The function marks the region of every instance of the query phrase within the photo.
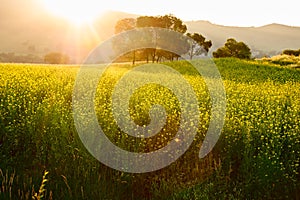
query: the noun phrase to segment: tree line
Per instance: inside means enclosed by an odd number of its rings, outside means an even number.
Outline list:
[[[195,56],[201,55],[203,54],[207,55],[209,50],[212,45],[212,41],[206,39],[205,37],[198,33],[187,33],[187,27],[182,20],[172,15],[165,15],[163,16],[141,16],[137,18],[125,18],[118,21],[115,26],[115,34],[131,30],[137,28],[154,27],[159,28],[163,28],[178,32],[184,34],[193,39],[194,40],[187,40],[186,43],[187,44],[181,43],[179,44],[182,45],[182,51],[188,55],[191,59]],[[181,56],[173,52],[169,52],[158,48],[145,48],[147,49],[135,50],[131,51],[120,57],[118,61],[125,61],[131,59],[133,64],[138,60],[157,62],[164,60],[172,60],[177,59]],[[120,45],[119,43],[115,45]]]
[[[281,53],[285,55],[296,56],[300,56],[300,49],[298,50],[294,50],[289,49],[285,50]]]
[[[115,34],[119,33],[137,28],[150,27],[155,27],[169,29],[184,34],[193,40],[187,40],[186,48],[184,53],[192,60],[195,56],[203,55],[207,55],[212,45],[212,40],[207,40],[204,36],[199,33],[187,33],[187,27],[182,20],[172,15],[165,15],[163,16],[141,16],[137,18],[125,18],[118,21],[115,26]],[[135,50],[120,57],[117,61],[127,61],[131,59],[133,64],[134,64],[136,60],[158,62],[162,60],[171,60],[178,59],[181,55],[176,55],[159,49],[151,48],[147,48],[149,49]],[[251,51],[249,47],[243,42],[238,42],[233,38],[229,38],[226,42],[224,46],[219,48],[212,54],[214,58],[227,57],[236,57],[242,59],[251,59]]]
[[[5,63],[43,63],[43,58],[41,56],[30,54],[16,54],[12,52],[8,53],[0,53],[0,62]]]
[[[135,50],[133,50],[119,57],[115,62],[125,62],[132,61],[133,65],[137,61],[155,62],[159,62],[167,60],[173,61],[174,59],[178,60],[182,55],[186,55],[191,60],[196,56],[204,55],[207,56],[209,51],[212,46],[212,41],[207,39],[199,33],[189,33],[187,27],[182,20],[170,14],[169,15],[159,16],[142,16],[135,18],[124,18],[117,21],[114,28],[114,33],[117,34],[139,28],[151,27],[162,28],[178,32],[190,38],[192,40],[178,41],[173,41],[176,45],[180,46],[182,54],[181,55],[158,48],[150,48]],[[251,59],[251,50],[243,41],[237,41],[233,38],[229,38],[226,42],[223,47],[218,48],[215,52],[212,53],[213,57],[217,58],[224,57],[234,57],[242,59]],[[70,59],[68,55],[57,52],[52,52],[45,55],[44,60],[45,63],[54,64],[65,64],[69,63]],[[132,41],[137,38],[132,38],[128,43],[128,38],[123,41],[117,41],[114,45],[115,49],[127,46],[132,42],[140,42],[138,41]],[[175,42],[181,43],[179,45]]]

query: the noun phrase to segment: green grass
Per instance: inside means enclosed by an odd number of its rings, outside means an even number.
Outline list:
[[[243,61],[235,59],[217,59],[216,62],[224,82],[227,96],[227,108],[225,124],[221,137],[212,152],[205,159],[199,159],[198,154],[209,123],[210,111],[210,99],[205,85],[201,77],[186,63],[181,61],[167,64],[179,71],[194,89],[199,102],[200,120],[198,134],[188,151],[174,163],[164,169],[146,174],[133,174],[117,171],[100,163],[89,154],[79,139],[74,125],[72,111],[72,91],[79,66],[60,66],[13,64],[0,64],[0,199],[31,199],[43,187],[43,199],[299,199],[300,183],[300,71],[254,61]],[[172,92],[160,86],[153,84],[146,85],[133,94],[130,103],[130,111],[135,122],[140,125],[149,123],[148,111],[151,105],[158,103],[164,105],[168,114],[167,123],[159,134],[149,139],[135,139],[125,134],[117,127],[110,110],[111,91],[118,80],[126,72],[132,68],[130,65],[113,65],[100,81],[95,100],[99,124],[110,139],[117,145],[127,150],[149,152],[166,145],[178,129],[178,121],[180,114],[178,100]],[[42,183],[44,170],[49,171],[46,182]]]

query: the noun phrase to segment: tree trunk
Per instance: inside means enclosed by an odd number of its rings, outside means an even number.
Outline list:
[[[133,59],[132,63],[134,66],[136,59],[136,55],[134,54],[136,54],[134,49],[133,54]]]
[[[159,56],[158,55],[156,62],[158,63],[160,61],[161,57]]]
[[[154,49],[152,56],[152,63],[156,62],[155,61],[156,53],[156,49]]]
[[[190,54],[190,59],[191,61],[193,57],[193,53],[194,47],[192,44]]]

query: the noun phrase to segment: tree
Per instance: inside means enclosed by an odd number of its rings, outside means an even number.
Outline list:
[[[136,59],[145,60],[149,62],[150,59],[153,62],[159,62],[163,60],[171,60],[178,59],[182,55],[189,53],[191,58],[196,55],[205,54],[209,51],[209,49],[212,45],[212,41],[206,41],[204,37],[198,33],[190,34],[188,35],[193,38],[195,42],[190,44],[187,38],[183,34],[187,32],[187,27],[182,20],[170,14],[171,15],[157,16],[141,16],[135,19],[129,18],[122,19],[117,22],[115,26],[115,33],[118,33],[136,28],[153,27],[166,29],[178,32],[182,34],[182,37],[174,38],[164,38],[163,34],[158,34],[157,29],[150,30],[150,34],[144,37],[140,38],[135,37],[130,35],[126,36],[119,41],[115,41],[114,47],[116,51],[123,49],[126,47],[132,47],[134,50],[134,45],[130,44],[133,42],[140,43],[145,41],[149,41],[149,36],[157,45],[154,47],[137,50],[132,51],[122,56],[120,60],[128,60],[132,54],[134,64]],[[178,53],[171,52],[164,50],[165,45],[171,46],[173,50]]]
[[[117,34],[121,32],[131,30],[135,28],[136,28],[136,19],[132,18],[125,18],[123,19],[122,19],[118,21],[117,22],[115,26],[115,33]]]
[[[137,20],[133,18],[125,18],[118,21],[117,22],[115,26],[115,33],[117,34],[122,32],[131,30],[135,28],[136,28],[136,22]],[[128,53],[122,56],[123,57],[125,58],[131,55],[129,54],[132,54],[132,62],[134,66],[136,59],[136,50],[131,51],[133,52],[128,52]],[[117,41],[116,45],[115,43],[114,45],[118,48],[119,45],[124,45],[122,44],[121,43],[125,42],[124,46],[126,43],[125,41]]]
[[[45,63],[54,64],[65,64],[69,63],[70,60],[68,55],[62,53],[56,52],[51,52],[53,53],[49,53],[45,55],[44,60]]]
[[[187,26],[183,24],[182,20],[172,15],[165,15],[163,16],[156,16],[158,17],[150,16],[142,16],[137,18],[137,24],[136,22],[137,27],[153,27],[164,28],[179,32],[184,34],[187,30]],[[148,48],[143,51],[144,58],[145,57],[148,63],[150,57],[152,61],[153,62],[157,61],[156,62],[160,61],[163,57],[167,59],[173,60],[174,58],[178,58],[179,55],[174,54],[176,53],[165,51],[160,49],[159,52],[157,48]],[[154,31],[154,36],[156,41],[160,39]]]
[[[242,59],[250,59],[251,57],[251,51],[249,47],[244,43],[242,42],[238,42],[234,39],[233,38],[229,38],[223,47],[221,47],[214,52],[213,51],[213,55],[215,58],[226,57],[234,57]]]
[[[284,50],[282,53],[286,55],[295,56],[299,56],[300,54],[300,49],[298,50],[294,50],[286,49],[288,50]]]
[[[170,14],[171,15],[165,15],[161,17],[160,16],[160,20],[163,25],[162,27],[174,31],[184,34],[187,30],[187,26],[185,24],[184,25],[182,20]],[[174,45],[176,46],[172,46],[176,48],[178,52],[181,52],[181,54],[185,54],[188,50],[189,46],[185,38],[183,37],[181,38],[173,38],[178,41],[173,41],[173,44],[168,44],[170,45]],[[180,56],[175,53],[166,51],[160,51],[158,56],[163,57],[169,60],[174,60],[174,58],[178,59]],[[157,59],[158,62],[161,59]]]
[[[206,40],[205,37],[200,34],[196,33],[192,34],[191,33],[187,33],[187,36],[191,38],[193,40],[189,40],[190,44],[190,49],[188,53],[188,56],[189,54],[191,60],[192,60],[194,56],[205,54],[206,56],[208,52],[210,47],[212,46],[212,42],[210,40],[208,41],[204,41]]]
[[[184,34],[187,30],[187,26],[182,23],[184,22],[180,19],[170,14],[171,15],[165,15],[161,17],[159,17],[159,19],[162,25],[162,26],[160,27],[165,28],[182,33]]]
[[[138,28],[149,27],[158,27],[163,28],[164,26],[163,22],[160,17],[148,16],[141,16],[137,18],[137,22],[136,24]],[[151,58],[152,62],[154,62],[157,55],[157,49],[155,48],[145,48],[147,49],[143,49],[142,52],[143,57],[145,57],[147,62],[149,62],[149,57]],[[157,37],[157,36],[155,32],[152,34],[156,35],[153,37]]]

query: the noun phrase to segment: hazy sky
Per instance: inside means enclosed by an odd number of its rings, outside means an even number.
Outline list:
[[[171,13],[185,21],[190,20],[207,20],[213,23],[217,24],[233,26],[260,26],[272,23],[279,23],[294,26],[300,26],[300,12],[299,8],[300,0],[273,1],[261,0],[244,1],[240,0],[209,0],[205,1],[199,0],[185,0],[181,1],[175,0],[110,0],[106,1],[96,0],[28,0],[0,0],[0,21],[5,19],[5,15],[21,12],[19,10],[35,8],[31,10],[40,10],[47,9],[44,11],[57,15],[62,15],[67,18],[83,19],[94,16],[98,13],[107,10],[114,10],[144,15],[162,15]]]
[[[274,0],[253,0],[249,1],[239,0],[209,0],[205,1],[201,0],[184,0],[180,1],[176,0],[124,0],[122,5],[118,6],[118,9],[121,9],[127,12],[142,14],[155,14],[172,13],[184,20],[207,20],[217,24],[240,26],[259,26],[271,23],[279,23],[296,26],[300,26],[300,0],[286,0],[282,1]],[[112,4],[116,4],[117,0],[111,0]]]

